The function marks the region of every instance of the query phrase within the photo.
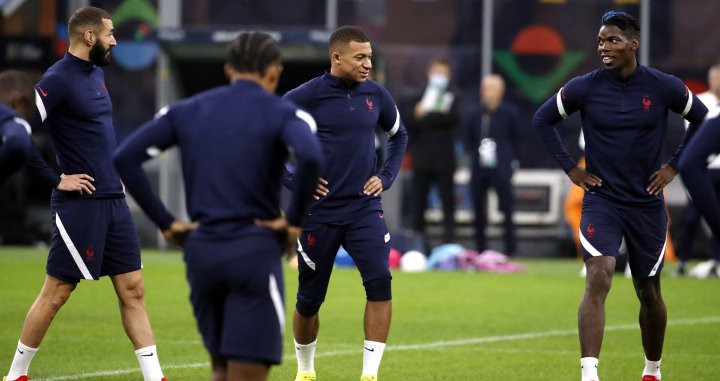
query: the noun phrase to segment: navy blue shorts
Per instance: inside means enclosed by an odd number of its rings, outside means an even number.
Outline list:
[[[583,200],[580,230],[580,236],[584,261],[600,255],[617,257],[623,237],[628,248],[629,262],[633,277],[643,278],[658,275],[663,267],[667,232],[667,217],[665,205],[647,208],[634,208],[620,207],[615,203],[596,195],[586,193]]]
[[[324,301],[338,248],[342,245],[352,258],[360,273],[364,284],[370,281],[383,278],[391,278],[388,263],[390,246],[389,242],[390,238],[382,211],[374,211],[365,214],[361,217],[347,224],[340,225],[328,224],[315,224],[303,227],[303,231],[298,243],[299,265],[299,284],[297,298],[299,303],[301,302],[318,305]]]
[[[211,355],[220,356],[237,362],[267,364],[279,364],[282,359],[282,339],[285,327],[284,298],[284,288],[281,257],[282,251],[279,241],[275,235],[271,235],[222,241],[198,239],[191,234],[184,246],[184,257],[187,267],[187,276],[190,287],[190,297],[196,319],[205,347]]]
[[[79,199],[52,200],[51,205],[53,228],[51,243],[46,269],[47,274],[64,281],[77,282],[82,279],[97,280],[102,276],[122,274],[142,269],[140,247],[134,223],[125,199]]]

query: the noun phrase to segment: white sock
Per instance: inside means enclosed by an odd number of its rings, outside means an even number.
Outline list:
[[[581,367],[582,381],[599,381],[597,370],[599,359],[592,357],[582,357],[581,360]]]
[[[156,346],[156,345],[150,346],[138,349],[135,352],[139,362],[144,379],[144,381],[161,381],[164,377],[163,373],[160,367]]]
[[[308,344],[300,344],[294,340],[296,357],[298,366],[298,372],[308,372],[315,373],[314,364],[314,357],[315,351],[317,344],[317,340],[314,341]]]
[[[651,361],[646,358],[645,361],[645,367],[643,371],[643,375],[650,375],[654,376],[659,379],[661,378],[660,366],[661,364],[661,359],[657,361]]]
[[[29,366],[38,348],[32,348],[25,345],[21,342],[19,340],[10,369],[7,375],[7,380],[14,380],[22,376],[27,376],[28,372]]]
[[[364,340],[363,363],[362,376],[377,376],[380,364],[386,344],[379,342]]]

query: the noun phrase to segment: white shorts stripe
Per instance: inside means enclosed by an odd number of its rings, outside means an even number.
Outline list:
[[[272,300],[278,319],[280,332],[284,334],[285,326],[285,318],[284,307],[281,294],[280,294],[276,279],[274,274],[269,274],[269,288],[270,296]]]
[[[390,131],[387,132],[388,137],[392,137],[396,134],[399,129],[400,123],[400,116],[399,111],[396,106],[395,108],[396,110],[396,119],[394,124]]]
[[[297,241],[298,245],[297,250],[303,259],[304,262],[314,271],[316,270],[316,266],[314,262],[310,259],[304,251],[301,244],[299,237]]]
[[[562,100],[562,95],[561,95],[564,88],[563,86],[558,92],[556,96],[556,103],[558,108],[559,114],[563,117],[561,118],[565,119],[569,116],[568,115],[564,107]]]
[[[64,242],[77,266],[84,278],[88,280],[94,280],[90,273],[74,244],[68,234],[57,212],[55,216],[56,225]]]
[[[580,229],[579,233],[580,240],[582,245],[585,250],[593,256],[602,256],[603,254],[599,252],[595,247],[591,245],[584,236],[581,229]]]
[[[298,118],[302,120],[308,125],[310,129],[313,134],[316,134],[317,128],[316,122],[315,121],[313,117],[308,113],[302,110],[298,109],[295,114]]]
[[[35,96],[36,106],[41,117],[41,121],[44,122],[47,118],[47,112],[41,97],[37,90],[35,92]]]
[[[686,88],[688,93],[688,100],[684,109],[681,115],[683,117],[687,115],[691,109],[693,102],[693,94],[690,90]]]
[[[648,277],[652,277],[656,275],[659,267],[662,262],[663,261],[666,249],[667,239],[667,235],[660,254],[656,263],[649,274]]]

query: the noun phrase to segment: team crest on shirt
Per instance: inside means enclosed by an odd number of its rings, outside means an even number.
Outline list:
[[[642,101],[643,109],[644,112],[649,112],[652,103],[648,95],[643,95]]]
[[[373,105],[374,105],[372,101],[371,101],[369,97],[366,97],[365,102],[369,112],[372,112],[373,110]]]
[[[93,246],[88,246],[85,253],[86,261],[88,262],[92,262],[94,258],[94,251],[92,247]]]
[[[311,248],[315,246],[316,242],[316,238],[312,233],[308,233],[306,240],[308,248]]]
[[[592,238],[594,235],[596,231],[596,229],[594,225],[593,224],[589,224],[586,229],[587,234],[587,238]]]
[[[104,82],[100,82],[101,87],[103,91],[107,94],[109,94],[105,84]]]

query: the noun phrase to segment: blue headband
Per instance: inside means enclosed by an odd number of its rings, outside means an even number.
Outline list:
[[[631,17],[628,13],[620,11],[607,11],[602,17],[601,21],[603,25],[604,25],[611,21],[613,18],[622,16]]]

